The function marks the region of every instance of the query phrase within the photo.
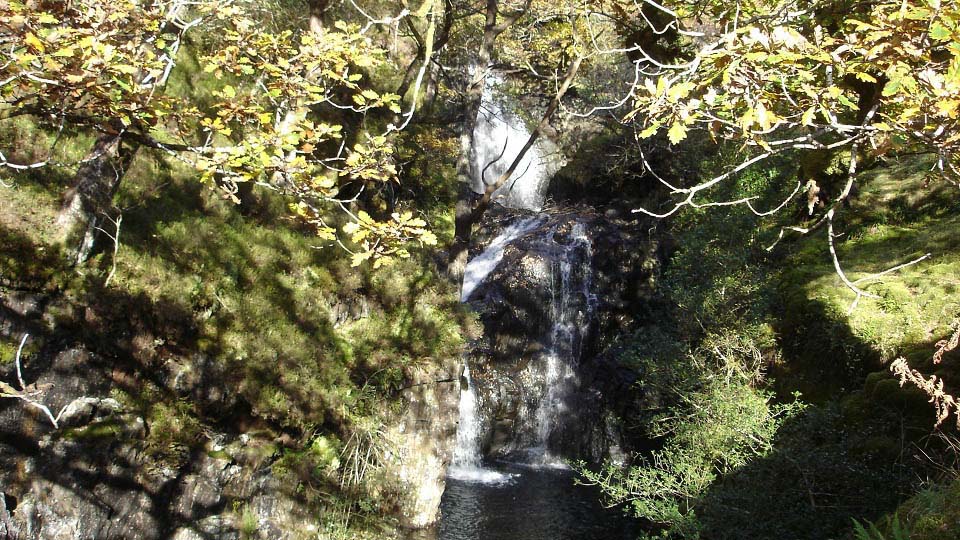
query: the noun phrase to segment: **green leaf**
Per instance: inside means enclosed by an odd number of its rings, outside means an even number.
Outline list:
[[[681,122],[677,120],[670,128],[668,132],[668,138],[672,144],[676,144],[684,140],[686,136],[688,130],[686,126]]]
[[[654,135],[660,129],[660,125],[656,123],[653,123],[638,134],[639,139],[646,139]]]
[[[898,77],[898,79],[890,79],[884,86],[882,93],[882,97],[889,97],[895,95],[899,90],[901,86],[901,81]]]
[[[929,32],[930,37],[934,40],[939,41],[949,41],[951,37],[951,32],[942,24],[938,21],[935,21],[931,26]]]

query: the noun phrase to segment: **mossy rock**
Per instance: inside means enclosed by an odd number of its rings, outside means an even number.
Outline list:
[[[893,378],[889,371],[884,370],[882,371],[877,371],[869,373],[866,377],[864,383],[864,391],[869,394],[872,395],[877,385],[882,381]]]
[[[882,459],[895,460],[900,453],[901,449],[901,441],[892,437],[882,436],[871,436],[860,442],[860,444],[850,450],[853,452],[858,452],[865,456]]]
[[[920,492],[901,505],[895,513],[883,518],[878,525],[878,529],[888,537],[892,529],[893,516],[895,515],[909,535],[910,540],[940,540],[960,538],[960,480],[956,479],[947,484],[931,487]]]
[[[841,401],[841,410],[844,420],[849,423],[855,423],[867,420],[876,414],[876,404],[868,392],[864,391],[856,392],[844,397]]]
[[[892,405],[900,409],[907,414],[915,416],[929,416],[932,411],[929,401],[929,397],[921,390],[913,385],[901,385],[896,379],[890,378],[876,382],[871,397],[878,402]]]
[[[69,428],[63,431],[62,435],[65,439],[88,443],[107,442],[111,442],[126,437],[125,423],[119,419],[106,419],[108,420],[97,421],[85,426],[74,428]]]

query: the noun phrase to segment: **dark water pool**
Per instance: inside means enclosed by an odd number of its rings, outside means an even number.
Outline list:
[[[596,488],[574,485],[575,474],[565,470],[500,467],[499,471],[514,475],[508,483],[480,483],[448,478],[441,505],[442,516],[439,531],[439,540],[633,540],[640,534],[634,521],[624,517],[619,509],[607,509],[601,506]]]

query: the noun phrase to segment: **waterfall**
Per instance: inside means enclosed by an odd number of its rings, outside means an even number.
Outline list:
[[[456,444],[452,465],[449,471],[450,476],[461,480],[491,483],[506,482],[514,476],[483,468],[480,446],[481,431],[478,396],[470,374],[469,365],[465,364],[462,375],[460,399],[458,408],[459,416]],[[501,232],[483,252],[468,263],[465,270],[461,294],[461,302],[468,301],[472,293],[498,265],[502,259],[504,250],[511,242],[536,228],[543,223],[543,219],[539,217],[519,219]]]
[[[469,366],[465,365],[463,371],[461,385],[461,392],[459,404],[459,422],[457,432],[457,438],[453,461],[453,465],[462,468],[479,468],[481,464],[479,441],[480,435],[477,400],[477,394],[470,376]]]
[[[488,76],[474,133],[474,146],[471,166],[473,180],[472,189],[477,193],[483,193],[486,186],[492,184],[507,170],[522,148],[531,134],[522,120],[505,104],[507,97],[497,90],[503,79],[493,74]],[[548,142],[539,139],[528,151],[507,183],[493,194],[497,201],[508,207],[539,211],[542,207],[550,178],[559,168],[558,160],[554,158],[556,151],[550,151]]]
[[[543,219],[538,217],[531,217],[518,220],[506,228],[501,234],[497,236],[483,252],[468,263],[465,269],[461,294],[461,302],[467,302],[472,293],[497,266],[503,257],[503,251],[510,242],[531,231],[543,223]]]
[[[463,370],[459,408],[459,421],[457,431],[457,438],[453,461],[448,471],[448,475],[453,478],[464,481],[496,484],[510,481],[515,475],[484,468],[480,451],[480,441],[481,429],[477,393],[470,377],[469,366],[465,365]]]
[[[576,369],[580,359],[583,341],[596,306],[596,297],[591,291],[592,273],[591,269],[592,247],[582,223],[576,222],[570,231],[570,243],[564,246],[557,260],[553,262],[554,270],[551,274],[551,302],[550,311],[552,326],[547,340],[548,348],[543,360],[543,385],[542,396],[536,413],[537,431],[536,445],[527,452],[529,460],[535,464],[556,467],[567,467],[561,457],[552,450],[551,440],[557,430],[563,430],[563,417],[569,413],[569,403],[573,395],[580,388]]]
[[[504,299],[502,285],[513,287],[525,283],[532,288],[521,294],[530,302],[530,293],[540,300],[534,304],[526,304],[527,319],[499,329],[508,333],[525,327],[527,342],[539,344],[539,349],[518,349],[507,357],[500,356],[495,364],[484,364],[484,377],[478,389],[471,377],[470,366],[465,367],[462,382],[459,425],[452,474],[458,477],[483,475],[481,441],[492,438],[494,446],[491,450],[493,458],[538,467],[566,467],[563,459],[579,456],[579,447],[570,442],[579,440],[576,431],[581,428],[579,364],[583,346],[596,310],[597,298],[592,291],[592,245],[584,223],[576,221],[546,226],[547,216],[519,219],[506,228],[485,250],[468,264],[461,299],[466,302],[503,260],[505,248],[520,237],[525,237],[523,253],[511,254],[512,266],[497,273],[520,278],[490,285],[500,288],[494,297]],[[509,410],[517,411],[507,425],[493,417]],[[506,320],[498,316],[492,328]],[[510,371],[509,365],[522,366],[518,371]]]

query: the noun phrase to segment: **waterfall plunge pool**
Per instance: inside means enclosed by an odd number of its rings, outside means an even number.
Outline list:
[[[480,482],[448,476],[441,504],[441,519],[438,534],[439,540],[631,540],[640,536],[638,523],[624,516],[619,508],[603,508],[598,490],[591,486],[575,485],[575,473],[569,470],[500,464],[494,469],[482,469],[502,475],[508,480],[498,482]]]

